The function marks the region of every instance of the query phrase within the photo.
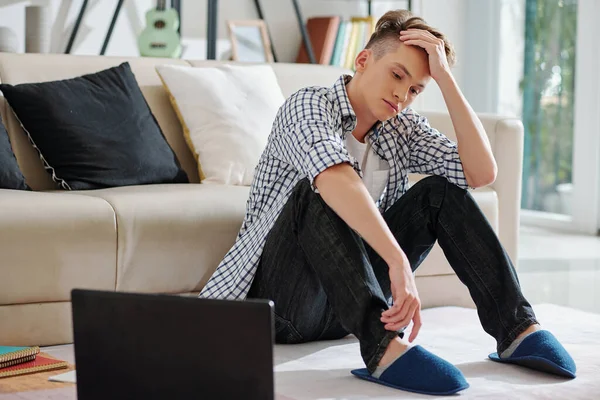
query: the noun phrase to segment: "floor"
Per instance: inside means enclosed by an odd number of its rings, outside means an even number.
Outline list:
[[[527,227],[522,227],[520,234],[518,273],[524,294],[532,304],[549,303],[566,306],[589,312],[600,313],[600,237],[583,236]]]
[[[597,377],[600,372],[598,333],[600,329],[600,293],[600,266],[600,237],[581,236],[523,227],[520,235],[519,276],[524,293],[532,304],[537,304],[536,313],[548,329],[559,336],[578,363],[578,378],[570,381],[561,380],[534,371],[496,364],[486,360],[486,354],[495,347],[492,339],[481,331],[475,309],[443,308],[425,310],[429,327],[420,334],[420,343],[444,358],[451,360],[462,370],[472,387],[460,394],[464,398],[513,398],[538,400],[559,398],[582,399],[594,398],[600,388]],[[425,398],[429,397],[393,390],[356,379],[349,374],[350,369],[362,366],[357,343],[350,337],[334,343],[316,343],[294,346],[275,346],[275,380],[278,400],[298,400],[320,398],[386,399],[399,398]],[[29,392],[30,397],[18,397],[24,400],[48,398],[75,399],[75,390],[71,387],[44,392]],[[59,358],[74,362],[72,346],[58,346],[44,350]],[[465,339],[469,346],[464,347]]]
[[[452,307],[441,307],[426,309],[421,313],[428,329],[422,329],[416,343],[452,363],[463,372],[471,387],[455,396],[464,399],[485,399],[552,400],[556,399],[585,400],[597,399],[600,391],[600,336],[600,315],[551,304],[538,304],[535,312],[546,328],[557,337],[577,363],[577,379],[570,380],[516,366],[495,363],[487,359],[487,355],[495,349],[494,340],[482,331],[475,309]],[[357,379],[349,373],[352,369],[364,367],[356,338],[351,335],[339,340],[314,342],[295,345],[274,345],[274,363],[276,400],[350,399],[354,400],[437,399],[441,397],[420,395],[405,391],[400,391]],[[74,386],[30,391],[25,393],[0,395],[0,400],[76,400],[76,395]],[[73,362],[73,346],[67,345],[43,349],[55,357]]]

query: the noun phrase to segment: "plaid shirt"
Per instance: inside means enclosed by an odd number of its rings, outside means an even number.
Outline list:
[[[344,144],[344,137],[355,129],[356,117],[348,98],[345,85],[352,77],[343,74],[331,88],[319,87],[310,87],[299,90],[288,98],[277,113],[267,145],[257,165],[246,207],[246,214],[236,240],[199,296],[203,298],[244,299],[249,291],[268,234],[297,183],[307,177],[314,191],[318,192],[313,182],[317,175],[331,166],[346,162],[351,164],[362,179],[360,164],[349,154]],[[393,118],[384,122],[378,122],[368,134],[373,149],[377,155],[388,162],[390,169],[387,185],[376,204],[381,214],[395,203],[408,189],[408,172],[444,176],[453,184],[466,189],[467,184],[456,144],[430,126],[426,119],[408,107]]]

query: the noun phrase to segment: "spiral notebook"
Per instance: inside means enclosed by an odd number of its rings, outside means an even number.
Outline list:
[[[9,346],[0,346],[0,369],[25,362],[34,360],[36,356],[40,351],[38,346],[25,347]]]
[[[34,360],[26,362],[0,369],[0,378],[2,378],[32,373],[63,368],[68,368],[68,362],[49,358],[37,355]]]

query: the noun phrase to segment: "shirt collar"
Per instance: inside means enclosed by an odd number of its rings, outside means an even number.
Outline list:
[[[344,74],[339,77],[333,87],[333,93],[340,109],[342,122],[342,129],[344,134],[351,132],[355,129],[357,121],[356,115],[350,103],[346,89],[346,85],[352,78],[352,76]]]

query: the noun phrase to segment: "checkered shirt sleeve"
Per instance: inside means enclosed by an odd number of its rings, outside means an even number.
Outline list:
[[[357,169],[356,161],[349,154],[344,145],[340,131],[333,121],[335,110],[333,105],[324,90],[306,89],[294,94],[280,111],[275,123],[284,127],[275,132],[272,138],[272,155],[294,167],[298,172],[307,177],[313,190],[319,192],[314,185],[314,179],[323,171],[332,166],[343,163],[348,163]]]
[[[430,126],[428,119],[413,112],[412,120],[413,125],[409,140],[409,159],[408,172],[442,176],[452,183],[464,189],[469,188],[458,152],[458,148],[457,143],[451,140],[435,129]]]

